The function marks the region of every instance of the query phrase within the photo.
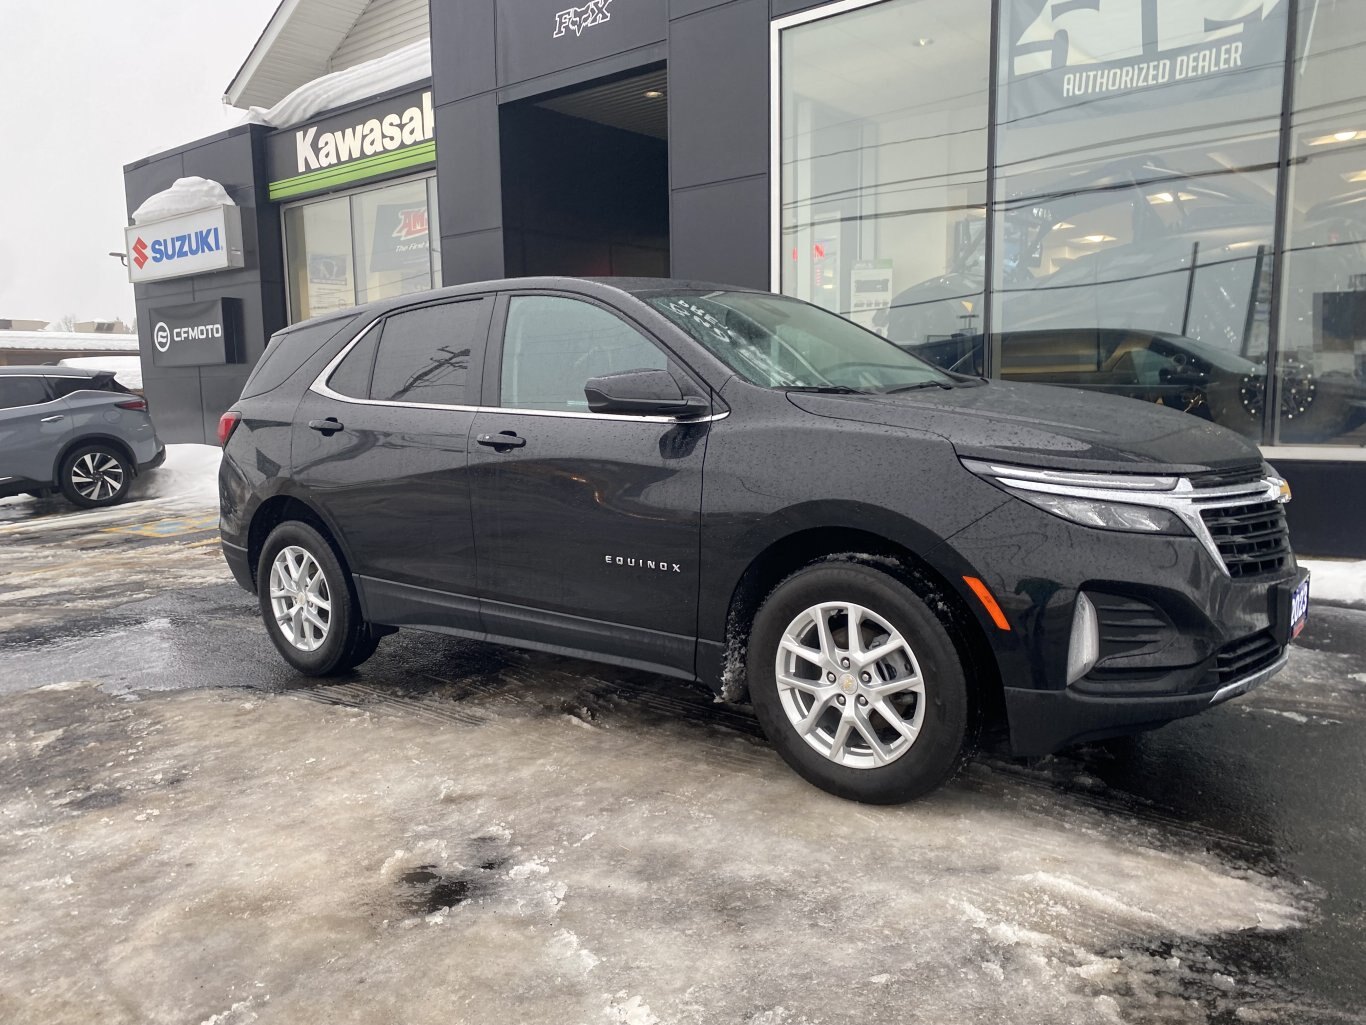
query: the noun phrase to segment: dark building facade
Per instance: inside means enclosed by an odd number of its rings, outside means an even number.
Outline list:
[[[1171,406],[1253,437],[1295,486],[1291,515],[1299,549],[1318,555],[1366,555],[1360,508],[1366,501],[1366,99],[1353,71],[1366,51],[1366,6],[1351,0],[1106,0],[1090,5],[1021,0],[584,0],[429,0],[430,77],[277,128],[248,125],[127,167],[128,210],[185,175],[221,181],[240,211],[240,265],[136,286],[147,390],[167,438],[206,441],[275,329],[331,308],[439,285],[519,274],[666,275],[772,288],[824,305],[940,364],[988,376],[1099,390]],[[153,312],[224,298],[235,338],[197,366],[158,359]],[[365,27],[403,0],[352,0]],[[378,45],[339,28],[337,53]],[[247,65],[268,68],[274,21]],[[1056,391],[1059,418],[1067,417],[1067,391]]]

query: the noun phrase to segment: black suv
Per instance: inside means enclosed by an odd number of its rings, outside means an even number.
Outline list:
[[[307,675],[342,673],[368,658],[382,636],[404,626],[591,658],[708,683],[729,701],[748,697],[778,752],[805,778],[836,794],[875,803],[908,800],[947,780],[988,725],[1005,727],[1016,755],[1039,755],[1079,741],[1154,727],[1243,693],[1280,670],[1307,609],[1307,579],[1290,550],[1283,507],[1290,492],[1249,442],[1210,423],[1128,399],[951,374],[816,306],[763,292],[679,281],[540,278],[484,283],[394,299],[300,324],[277,334],[222,426],[222,546],[237,581],[257,594],[268,633],[286,660]]]

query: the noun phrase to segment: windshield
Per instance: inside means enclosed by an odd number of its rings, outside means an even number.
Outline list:
[[[953,387],[954,379],[879,336],[821,308],[793,299],[768,294],[720,291],[650,295],[643,299],[746,379],[762,387],[829,391],[887,392],[919,387]]]

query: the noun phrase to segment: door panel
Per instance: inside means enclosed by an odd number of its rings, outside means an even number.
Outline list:
[[[499,392],[476,417],[472,432],[470,477],[482,619],[489,634],[557,647],[612,655],[618,661],[691,675],[694,662],[702,469],[710,423],[656,418],[603,416],[587,413],[582,384],[597,374],[649,367],[668,367],[689,390],[705,394],[654,342],[604,308],[566,297],[514,296],[509,301],[506,332],[508,347],[498,374],[490,367],[485,379],[499,382]],[[499,436],[521,445],[496,445]]]
[[[0,376],[0,479],[15,478],[46,484],[53,481],[55,459],[72,434],[71,420],[61,402],[50,400],[47,387],[40,376]]]
[[[478,376],[493,303],[486,297],[423,306],[395,312],[357,341],[328,379],[325,393],[306,391],[294,418],[293,474],[340,532],[370,616],[383,623],[478,630],[473,533],[470,518],[467,446],[474,412],[445,406],[468,405]]]

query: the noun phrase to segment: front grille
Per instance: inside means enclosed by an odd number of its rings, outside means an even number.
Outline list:
[[[1231,577],[1241,578],[1276,572],[1286,567],[1290,557],[1289,535],[1283,506],[1274,499],[1239,505],[1205,508],[1201,510],[1201,516]]]
[[[1221,687],[1251,675],[1274,664],[1281,654],[1281,650],[1270,630],[1264,630],[1225,645],[1217,654],[1213,673],[1217,680],[1217,686]]]

